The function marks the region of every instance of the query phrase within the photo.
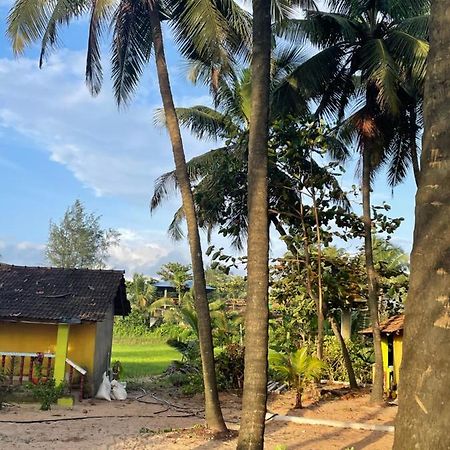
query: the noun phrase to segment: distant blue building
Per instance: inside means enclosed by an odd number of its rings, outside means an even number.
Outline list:
[[[175,285],[169,281],[157,281],[152,285],[157,289],[157,294],[161,297],[176,297],[178,294]],[[193,286],[193,281],[189,279],[185,284],[184,292],[189,291]],[[207,294],[212,292],[216,289],[207,285],[206,290]]]

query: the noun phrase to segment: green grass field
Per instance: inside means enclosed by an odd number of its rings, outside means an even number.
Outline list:
[[[114,338],[112,349],[112,362],[118,360],[122,363],[125,379],[131,379],[160,374],[165,370],[172,361],[181,359],[181,354],[166,344],[164,338]]]

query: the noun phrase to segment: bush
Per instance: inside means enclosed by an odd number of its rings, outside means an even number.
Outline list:
[[[364,383],[370,383],[372,379],[373,352],[371,348],[366,345],[362,339],[351,341],[347,341],[346,343],[357,381]],[[335,381],[348,381],[348,377],[343,358],[341,349],[337,340],[334,336],[326,336],[324,340],[324,360],[327,364],[326,374],[329,379]]]
[[[9,389],[9,387],[10,386],[6,385],[6,375],[3,369],[0,368],[0,409],[2,409],[3,402],[6,395]]]
[[[41,403],[40,410],[50,410],[52,405],[64,394],[65,388],[64,382],[56,387],[55,379],[44,380],[40,378],[36,384],[29,383],[28,387],[32,393],[33,397]]]
[[[136,310],[132,310],[128,316],[122,317],[116,317],[114,324],[114,335],[118,337],[145,337],[153,335],[153,329],[148,327],[148,324],[144,316],[140,312]]]
[[[200,371],[197,367],[193,366],[188,363],[174,362],[170,368],[169,366],[168,371],[171,372],[168,376],[168,379],[171,384],[176,387],[180,387],[183,394],[188,395],[192,395],[198,393],[203,392],[203,380],[202,375]]]
[[[241,389],[243,385],[244,371],[244,347],[238,344],[229,344],[222,349],[217,355],[215,359],[216,365],[215,364],[218,386],[220,390],[235,389]]]

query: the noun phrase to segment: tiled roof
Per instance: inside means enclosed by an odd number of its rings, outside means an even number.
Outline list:
[[[398,315],[391,317],[380,324],[380,332],[383,334],[389,334],[398,332],[403,330],[404,319],[404,315]],[[366,334],[372,333],[372,328],[370,327],[361,331],[361,333]]]
[[[130,305],[126,297],[125,281],[122,271],[104,270],[70,269],[15,266],[0,264],[0,320],[17,321],[24,321],[29,320],[58,322],[97,321],[103,321],[112,304],[114,304],[114,314],[127,315],[130,311]]]

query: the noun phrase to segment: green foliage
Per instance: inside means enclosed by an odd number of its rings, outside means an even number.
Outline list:
[[[223,390],[234,389],[242,389],[244,376],[244,347],[238,344],[230,344],[220,349],[215,358],[218,387]]]
[[[349,354],[355,374],[356,379],[361,383],[372,383],[372,365],[374,361],[373,352],[373,348],[366,343],[361,337],[360,339],[350,340],[346,342]],[[342,356],[342,352],[337,339],[333,336],[326,336],[324,339],[324,349],[323,354],[326,365],[324,372],[324,376],[329,379],[335,381],[344,381],[348,380],[348,374],[346,370]]]
[[[6,384],[7,377],[5,373],[3,368],[0,368],[0,410],[2,409],[3,403],[4,398],[9,389],[9,388]]]
[[[151,324],[150,322],[152,318],[151,307],[152,303],[156,300],[156,289],[153,285],[154,281],[152,278],[144,276],[143,274],[135,273],[132,280],[126,282],[128,300],[129,300],[133,310],[138,311],[143,317],[149,328]]]
[[[272,370],[279,374],[281,378],[288,382],[291,387],[298,388],[303,388],[307,382],[309,382],[319,378],[325,369],[326,367],[325,363],[313,356],[309,356],[307,347],[304,347],[288,354],[272,351],[269,356],[270,365]]]
[[[183,361],[190,364],[197,365],[200,361],[200,351],[199,344],[197,340],[191,340],[184,342],[180,340],[176,339],[167,339],[167,344],[181,353]]]
[[[118,380],[124,377],[124,369],[122,363],[118,360],[112,361],[111,368],[114,379]]]
[[[100,216],[87,213],[82,203],[77,199],[74,204],[68,208],[60,224],[50,223],[49,239],[47,245],[46,252],[46,256],[52,266],[56,267],[73,268],[101,268],[105,267],[105,262],[109,254],[110,246],[117,245],[119,238],[119,233],[112,229],[105,230],[100,227]]]
[[[114,336],[119,337],[149,337],[154,336],[155,333],[156,332],[149,328],[148,324],[148,320],[146,316],[141,313],[138,309],[132,308],[131,312],[128,316],[122,317],[115,317],[114,322]]]
[[[308,348],[304,347],[288,354],[273,351],[269,353],[269,361],[271,368],[281,379],[286,381],[289,386],[297,390],[297,400],[296,407],[302,407],[301,400],[302,394],[306,386],[313,381],[319,378],[326,368],[326,364],[317,358],[308,354]]]
[[[51,409],[51,405],[55,403],[64,393],[66,389],[66,387],[64,383],[56,385],[54,378],[49,379],[45,379],[40,378],[36,384],[30,383],[28,386],[34,398],[41,403],[40,409],[46,411]]]
[[[175,287],[179,296],[185,291],[186,287],[185,288],[186,282],[192,279],[191,269],[190,265],[184,265],[177,262],[171,262],[163,265],[159,271],[157,272],[160,277],[164,280],[172,283]]]
[[[211,296],[212,300],[223,300],[229,304],[238,301],[244,301],[246,298],[246,282],[245,278],[239,275],[235,275],[227,274],[220,270],[209,268],[205,271],[206,283],[215,289]]]

